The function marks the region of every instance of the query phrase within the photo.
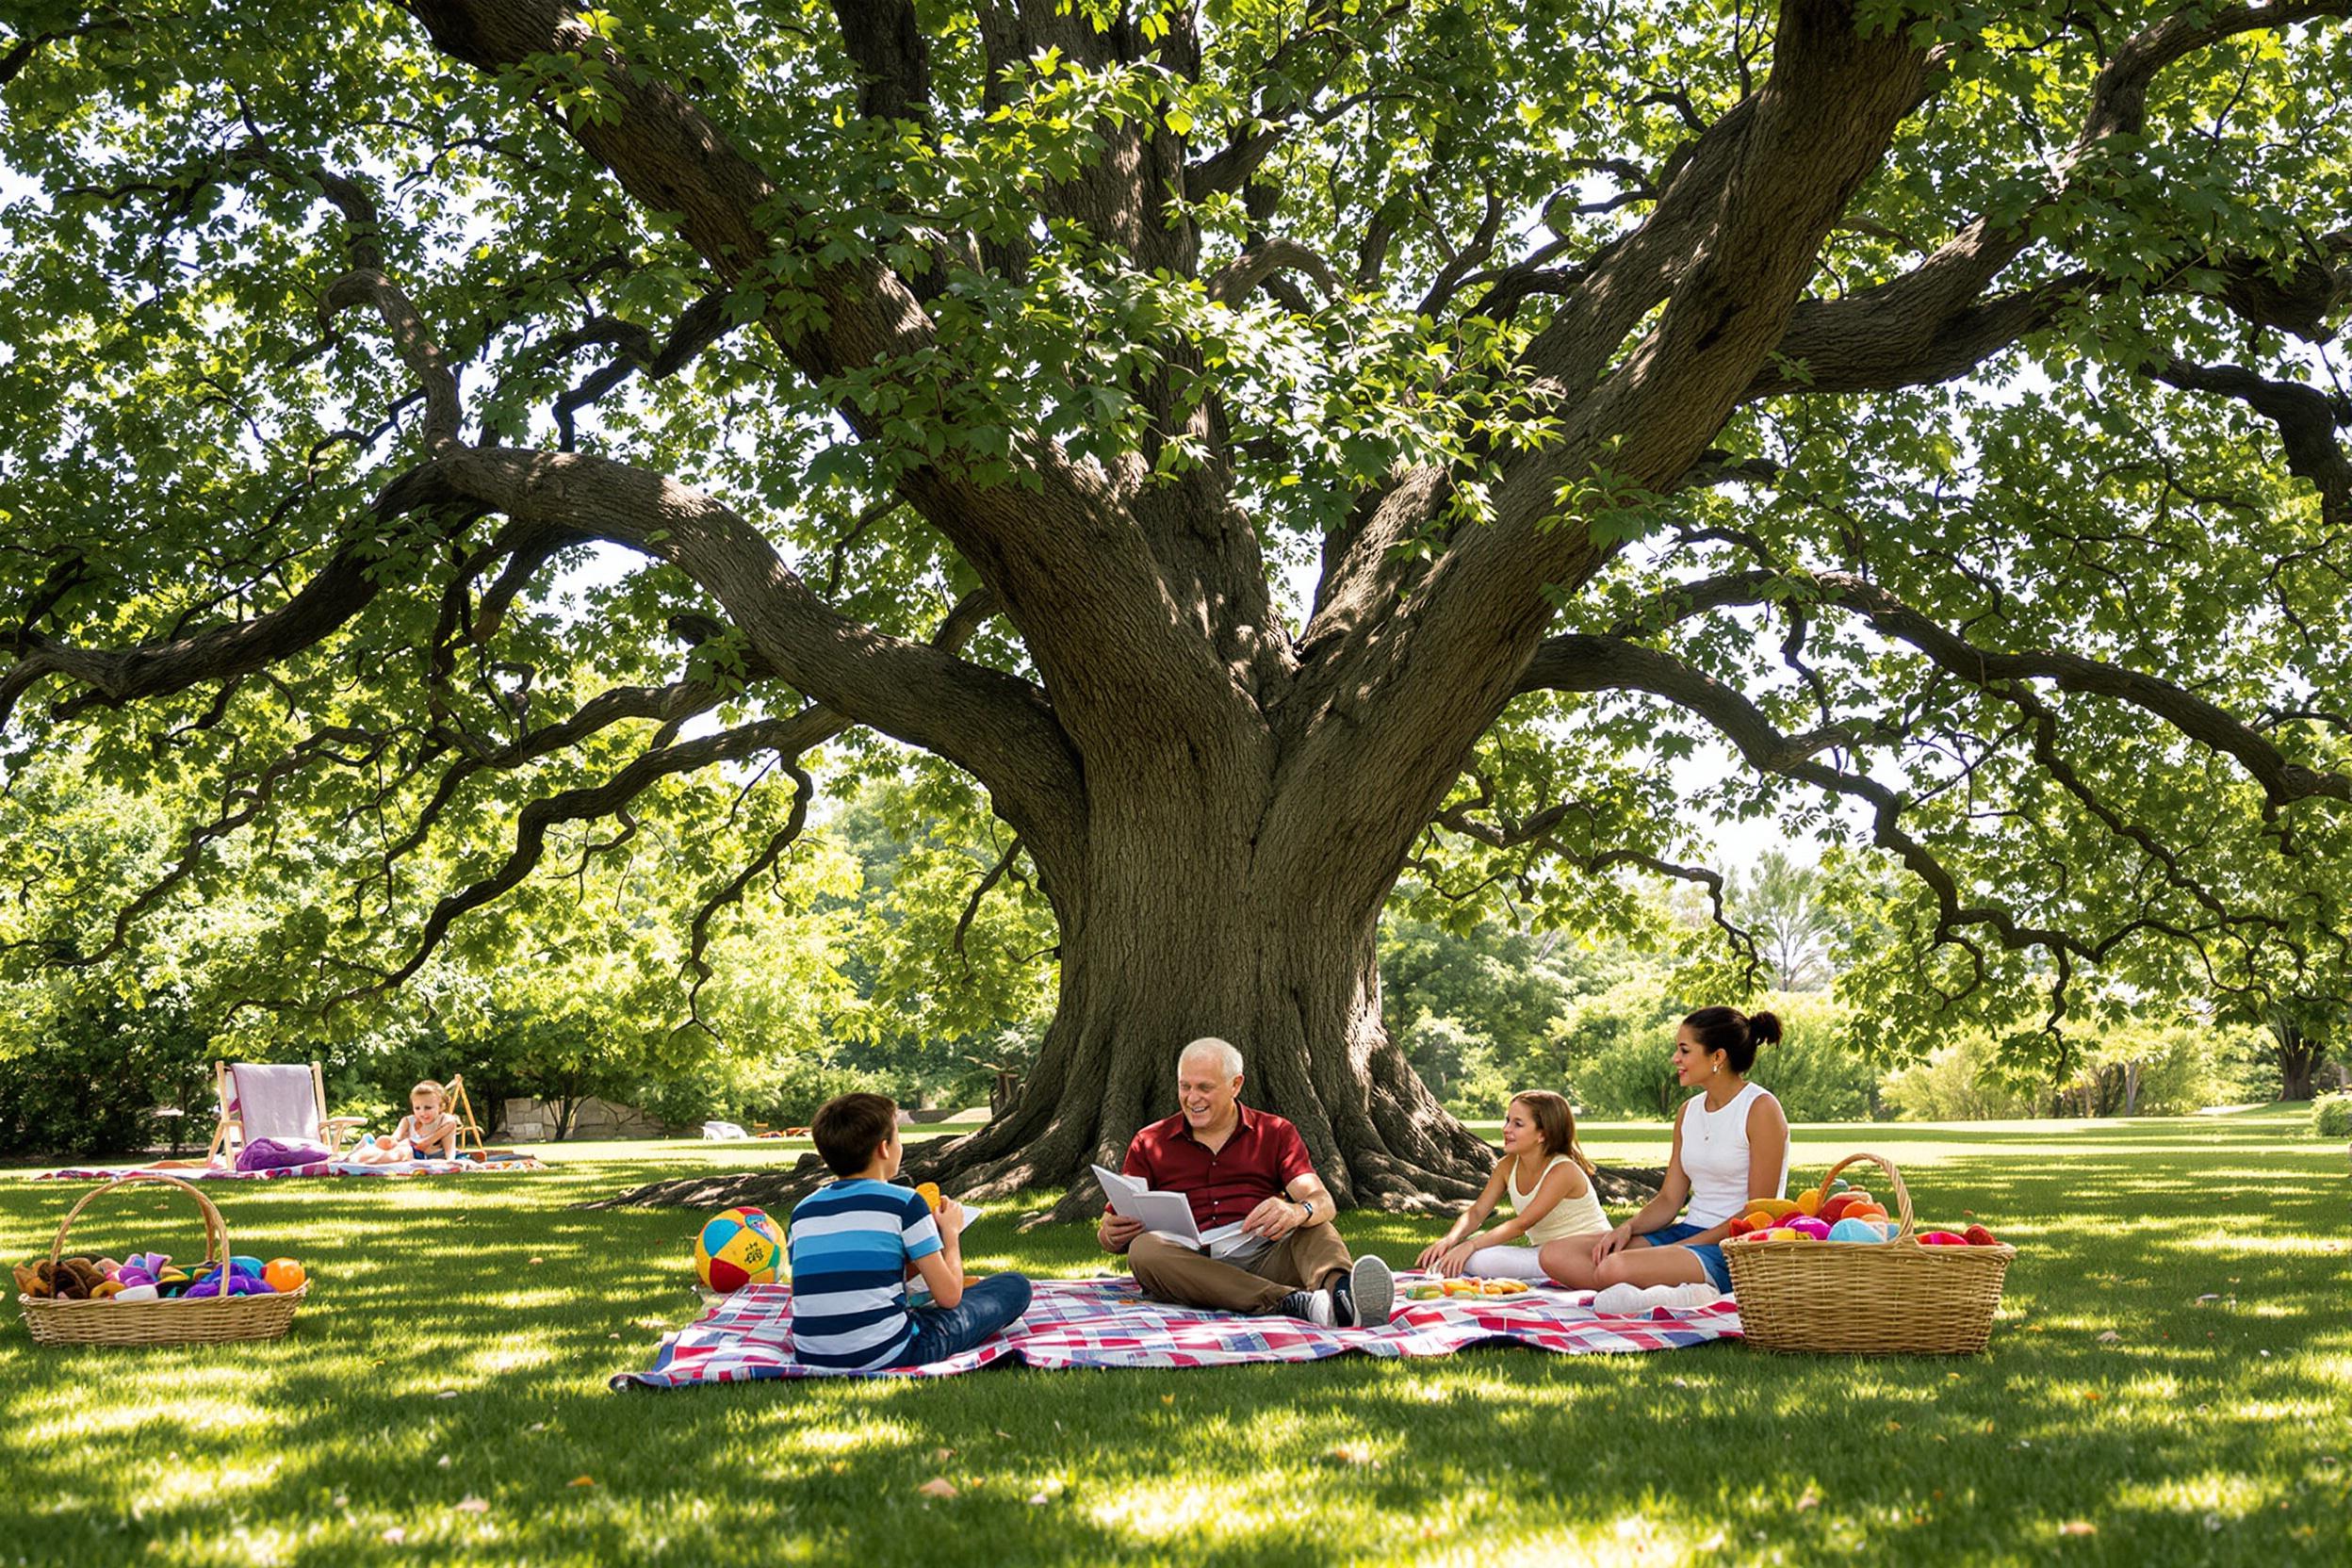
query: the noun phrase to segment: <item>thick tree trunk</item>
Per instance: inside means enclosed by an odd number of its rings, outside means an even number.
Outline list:
[[[2313,1099],[2316,1070],[2325,1055],[2325,1048],[2298,1032],[2291,1042],[2283,1040],[2275,1048],[2281,1077],[2281,1100],[2289,1102],[2304,1102]]]
[[[1065,896],[1061,988],[1056,1016],[1016,1105],[978,1133],[910,1151],[905,1180],[932,1179],[973,1201],[1002,1200],[1042,1191],[1065,1191],[1055,1216],[1070,1219],[1094,1213],[1102,1200],[1088,1170],[1096,1161],[1116,1168],[1135,1130],[1175,1110],[1175,1060],[1184,1043],[1209,1034],[1233,1041],[1245,1054],[1244,1103],[1285,1116],[1298,1126],[1320,1174],[1343,1204],[1411,1211],[1458,1205],[1479,1190],[1496,1152],[1435,1102],[1381,1024],[1376,957],[1378,907],[1332,910],[1311,889],[1270,884],[1250,874],[1249,839],[1232,838],[1226,854],[1168,852],[1173,823],[1137,821],[1135,831],[1095,837],[1095,884],[1076,906]],[[792,1170],[716,1174],[652,1184],[613,1202],[785,1205],[824,1177],[810,1158]],[[1213,805],[1181,829],[1186,848],[1205,851],[1224,812]],[[1640,1173],[1611,1173],[1604,1196],[1647,1195]]]

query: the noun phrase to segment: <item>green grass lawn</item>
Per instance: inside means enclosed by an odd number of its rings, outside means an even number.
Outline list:
[[[1982,1218],[2019,1247],[1988,1355],[1962,1361],[1779,1358],[1733,1344],[1629,1358],[1479,1350],[1443,1360],[1152,1372],[988,1372],[932,1382],[776,1383],[658,1395],[608,1393],[609,1375],[646,1364],[659,1335],[694,1314],[686,1252],[696,1216],[569,1208],[651,1175],[796,1155],[798,1147],[641,1143],[562,1147],[544,1174],[444,1183],[214,1184],[238,1251],[302,1256],[318,1280],[289,1339],[270,1344],[149,1350],[35,1348],[19,1323],[0,1330],[0,1511],[18,1520],[0,1560],[90,1568],[121,1563],[1311,1563],[1658,1562],[2146,1563],[2344,1561],[2352,1551],[2352,1348],[2344,1147],[2308,1138],[2301,1111],[2170,1120],[1798,1128],[1799,1177],[1859,1148],[1900,1161],[1924,1219]],[[169,1194],[123,1190],[76,1222],[73,1249],[197,1250],[193,1210]],[[1084,1229],[1019,1233],[1008,1212],[979,1219],[967,1239],[971,1266],[1083,1276],[1102,1266]],[[0,1254],[44,1255],[60,1217],[86,1186],[0,1176]],[[1427,1223],[1347,1215],[1346,1233],[1402,1264],[1433,1233]],[[1662,1126],[1588,1125],[1597,1158],[1657,1162]]]

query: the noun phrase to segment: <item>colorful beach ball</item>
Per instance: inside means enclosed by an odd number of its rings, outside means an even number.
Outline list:
[[[699,1233],[694,1250],[696,1270],[705,1286],[719,1293],[730,1293],[752,1283],[776,1282],[784,1261],[784,1244],[771,1217],[758,1208],[729,1208],[713,1217]]]

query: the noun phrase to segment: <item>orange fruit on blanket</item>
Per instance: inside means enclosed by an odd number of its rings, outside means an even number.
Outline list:
[[[1447,1297],[1463,1296],[1474,1296],[1481,1294],[1481,1282],[1476,1279],[1454,1278],[1444,1281],[1445,1293]]]
[[[1526,1292],[1529,1287],[1526,1282],[1513,1279],[1497,1279],[1483,1280],[1480,1288],[1480,1294],[1490,1297],[1507,1296]]]

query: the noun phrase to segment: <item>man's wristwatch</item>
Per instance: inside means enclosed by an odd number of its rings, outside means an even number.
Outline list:
[[[1312,1223],[1315,1207],[1314,1199],[1301,1200],[1302,1214],[1299,1224],[1304,1226]]]

